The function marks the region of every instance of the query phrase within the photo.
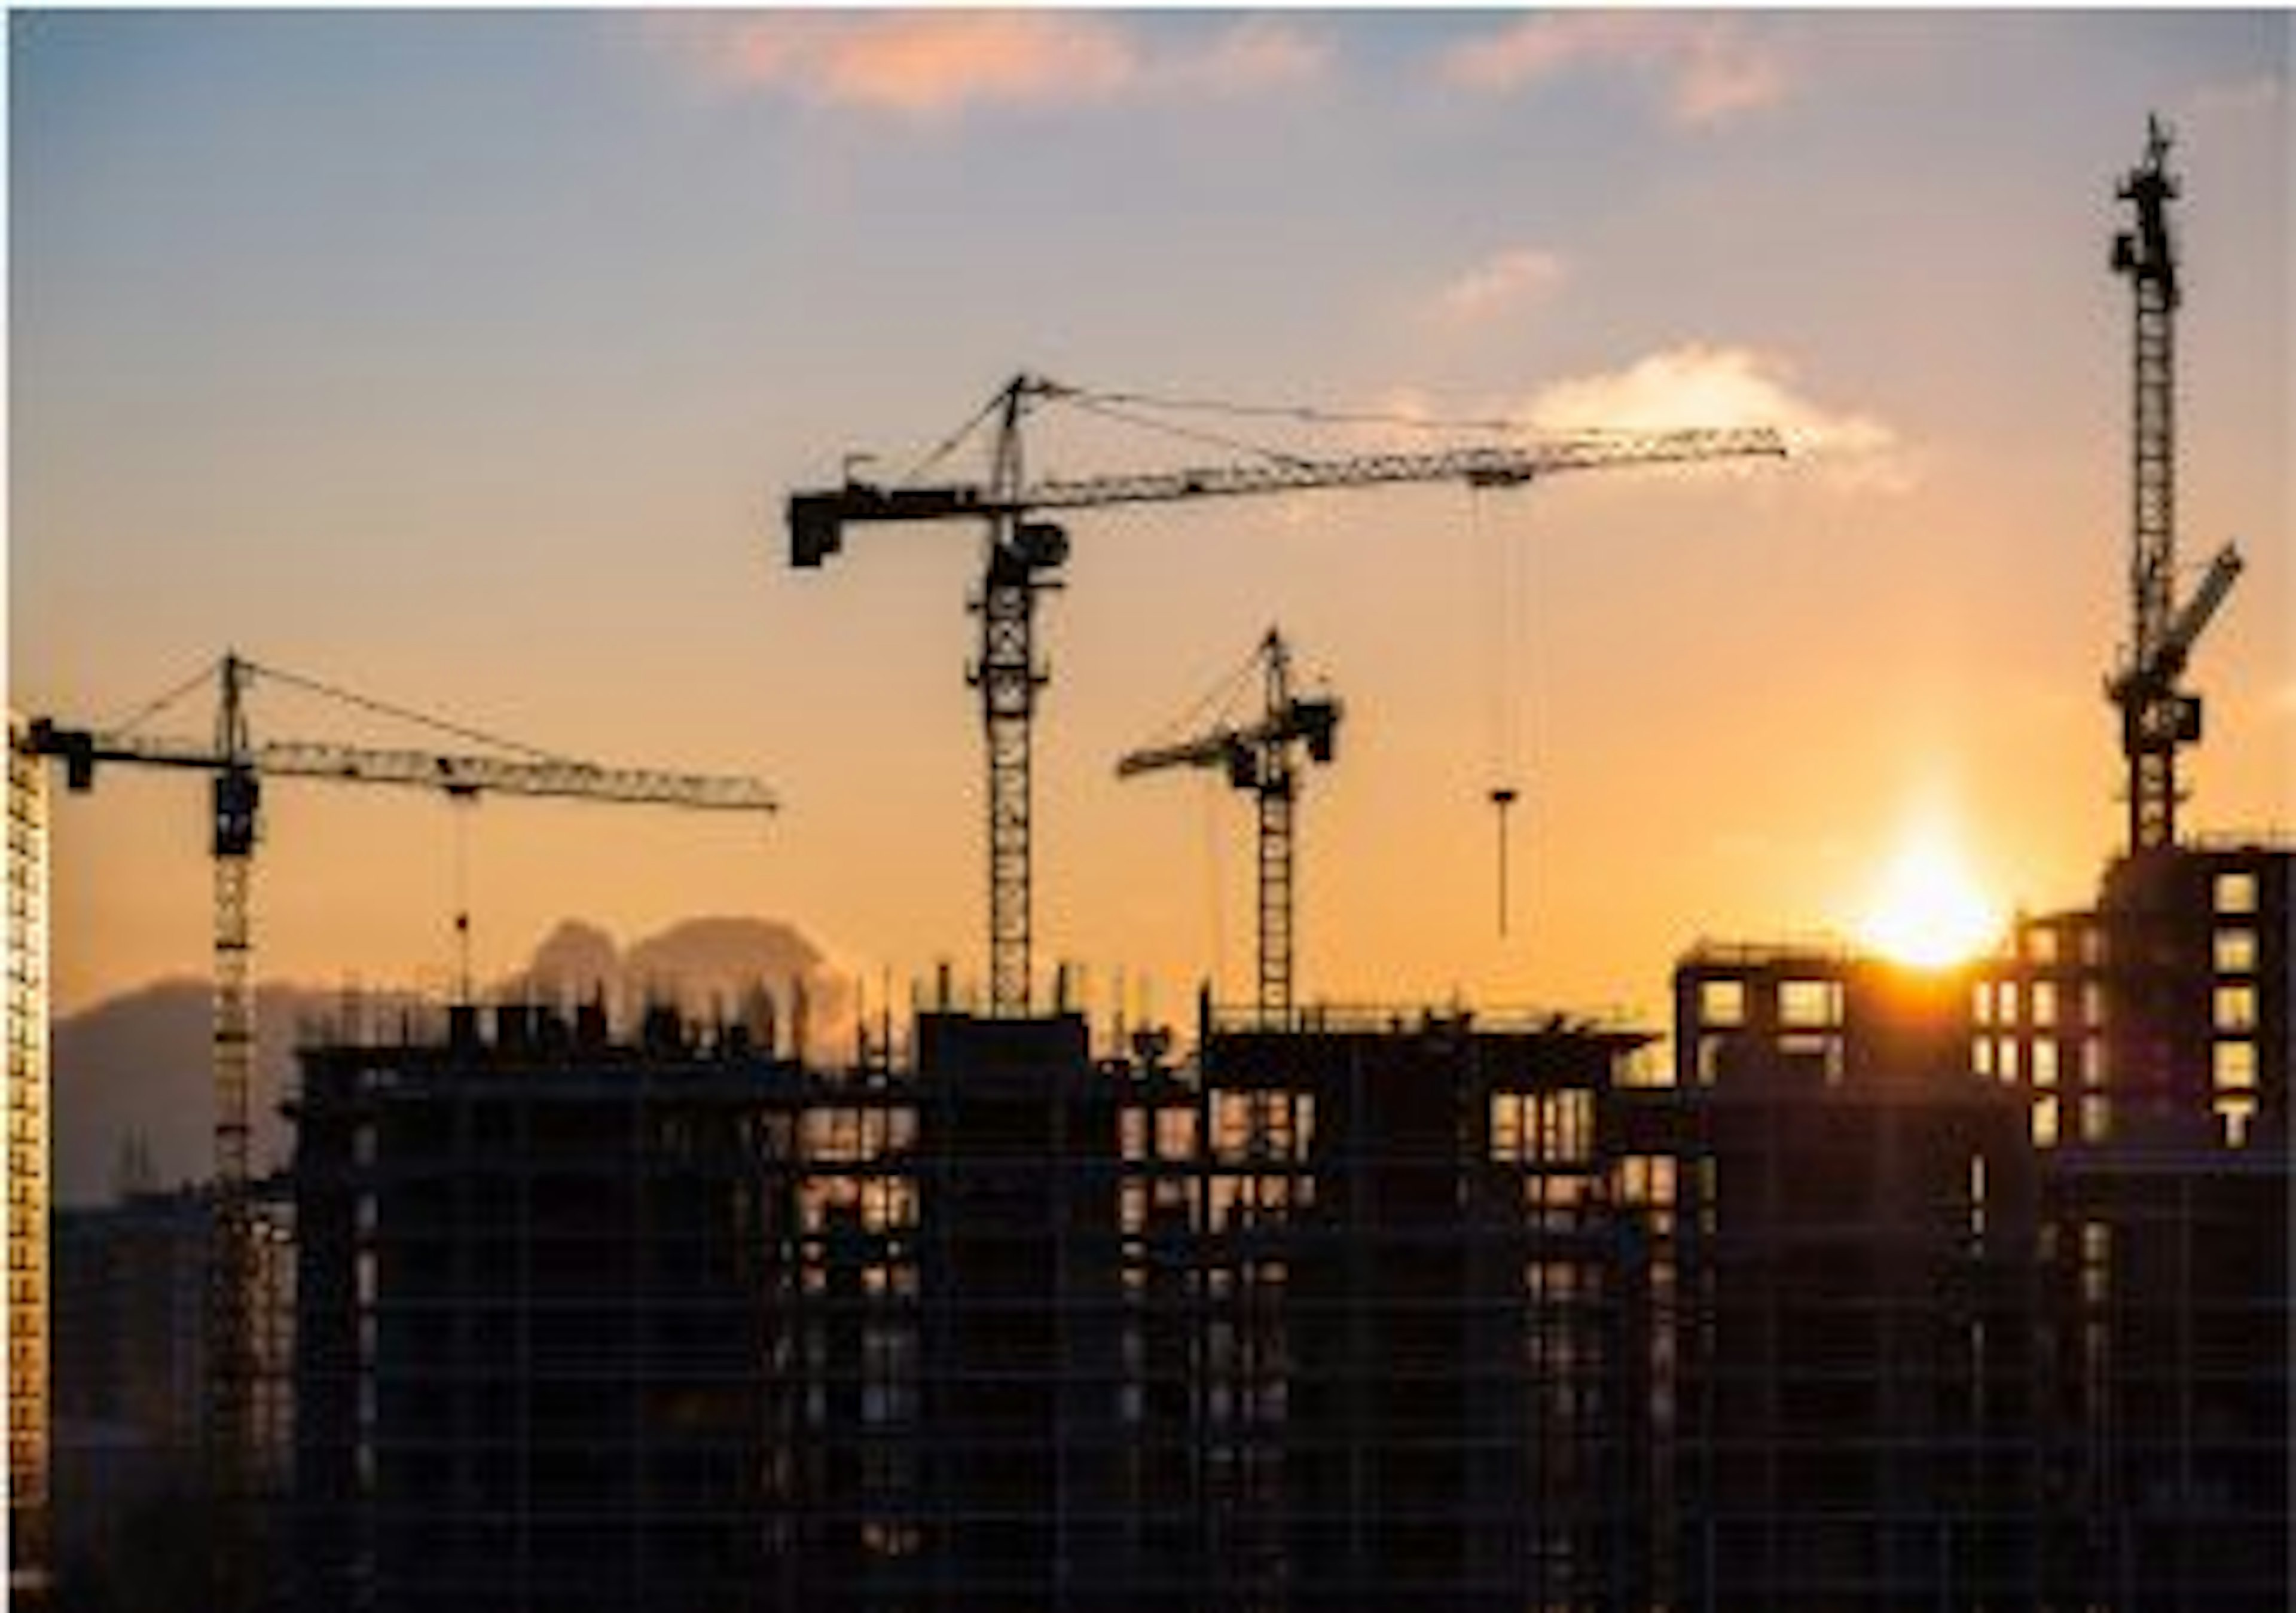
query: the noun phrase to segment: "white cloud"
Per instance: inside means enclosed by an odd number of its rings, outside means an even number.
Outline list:
[[[818,104],[928,119],[953,116],[977,105],[1095,104],[1147,94],[1241,95],[1313,81],[1327,70],[1328,52],[1321,41],[1287,23],[1261,19],[1237,22],[1205,40],[1152,47],[1132,27],[1107,15],[1068,11],[948,11],[840,13],[827,12],[692,15],[665,20],[660,32],[712,84],[726,89],[783,94]]]
[[[1712,125],[1784,100],[1793,86],[1786,57],[1773,40],[1734,18],[1713,15],[1590,11],[1540,13],[1492,30],[1453,46],[1439,62],[1444,78],[1461,87],[1498,94],[1529,89],[1583,69],[1628,70],[1652,83],[1672,120],[1685,126]]]
[[[1536,428],[1556,430],[1597,429],[1650,430],[1698,427],[1769,426],[1777,430],[1795,458],[1814,463],[1837,487],[1897,492],[1913,485],[1914,471],[1896,431],[1873,415],[1826,408],[1797,392],[1791,365],[1780,358],[1742,348],[1693,343],[1650,355],[1620,370],[1564,380],[1541,389],[1516,414]]]
[[[1525,395],[1437,399],[1420,388],[1401,384],[1359,400],[1346,427],[1316,452],[1386,452],[1406,441],[1428,447],[1470,440],[1506,441],[1511,434],[1596,431],[1648,432],[1768,426],[1784,439],[1796,479],[1812,479],[1837,491],[1898,494],[1912,490],[1918,479],[1915,454],[1893,427],[1871,413],[1824,405],[1801,392],[1789,361],[1749,348],[1693,342],[1652,353],[1617,369],[1567,377]]]
[[[1510,248],[1490,256],[1447,285],[1434,299],[1433,313],[1447,323],[1471,324],[1546,300],[1562,286],[1568,274],[1563,259],[1554,253],[1532,248]]]

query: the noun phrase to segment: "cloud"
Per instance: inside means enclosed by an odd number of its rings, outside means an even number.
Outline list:
[[[1241,20],[1204,40],[1152,47],[1133,29],[1106,15],[1070,11],[947,11],[842,14],[824,12],[668,18],[662,31],[714,85],[735,90],[785,94],[814,103],[925,119],[954,116],[972,106],[1090,104],[1160,94],[1240,95],[1312,81],[1325,70],[1328,53],[1321,42],[1290,24],[1267,20]]]
[[[1581,68],[1625,70],[1653,83],[1672,121],[1685,126],[1707,126],[1778,103],[1792,89],[1788,62],[1774,42],[1733,18],[1647,12],[1573,12],[1531,16],[1455,45],[1441,59],[1439,69],[1447,82],[1464,88],[1498,94],[1534,88]]]
[[[1532,426],[1549,430],[1602,429],[1651,430],[1693,427],[1771,426],[1777,430],[1796,458],[1816,462],[1837,487],[1896,492],[1913,485],[1914,471],[1896,431],[1869,414],[1826,409],[1795,390],[1792,366],[1781,358],[1746,348],[1692,343],[1650,355],[1620,370],[1561,381],[1539,391],[1516,413]]]
[[[1561,287],[1568,274],[1563,259],[1553,253],[1533,248],[1512,248],[1496,252],[1450,282],[1434,299],[1433,312],[1439,320],[1452,324],[1475,324],[1515,309],[1546,301]]]

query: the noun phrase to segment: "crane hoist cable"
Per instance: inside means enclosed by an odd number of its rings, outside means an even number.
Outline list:
[[[1510,856],[1510,812],[1521,795],[1518,775],[1521,717],[1518,615],[1520,586],[1512,535],[1486,519],[1483,488],[1469,487],[1470,534],[1474,571],[1481,577],[1482,633],[1489,774],[1485,798],[1495,811],[1496,920],[1497,935],[1505,938],[1511,928]]]
[[[474,1002],[471,882],[471,841],[477,793],[472,790],[448,791],[447,804],[453,833],[453,927],[455,945],[455,1003],[465,1005]]]
[[[1201,855],[1199,863],[1205,872],[1205,910],[1207,916],[1214,993],[1224,996],[1227,974],[1227,932],[1225,906],[1226,877],[1223,837],[1219,821],[1221,815],[1221,782],[1207,773],[1199,782]]]

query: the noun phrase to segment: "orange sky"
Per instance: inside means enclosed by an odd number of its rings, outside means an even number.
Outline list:
[[[2113,726],[2100,686],[2125,625],[2127,305],[2104,250],[2150,108],[2177,124],[2185,257],[2180,514],[2188,561],[2237,536],[2251,566],[2195,664],[2210,710],[2193,820],[2233,829],[2286,821],[2296,739],[2288,529],[2290,104],[2284,18],[1657,15],[1636,21],[1297,14],[1249,23],[1218,15],[658,23],[624,16],[12,18],[11,701],[86,721],[117,716],[234,643],[261,659],[598,760],[763,774],[789,804],[775,824],[496,802],[465,828],[481,971],[509,970],[560,915],[586,915],[628,938],[691,913],[751,912],[791,920],[866,977],[980,967],[984,898],[967,533],[871,530],[819,574],[785,569],[778,504],[863,447],[901,463],[1021,364],[1092,386],[1348,407],[1785,424],[1815,450],[1789,468],[1579,478],[1510,496],[1434,487],[1078,516],[1070,589],[1047,607],[1037,864],[1039,953],[1151,978],[1167,1012],[1210,970],[1238,996],[1250,985],[1250,805],[1206,777],[1116,783],[1113,758],[1161,728],[1276,619],[1349,704],[1340,765],[1313,776],[1302,810],[1301,977],[1306,995],[1663,1006],[1666,968],[1692,939],[1849,927],[1915,820],[1941,821],[2005,903],[2078,903],[2120,829]],[[387,791],[275,790],[258,909],[266,973],[441,985],[451,968],[456,829],[447,806]],[[204,969],[209,905],[197,788],[118,772],[58,810],[55,977],[65,1010],[153,975]],[[1198,462],[1218,451],[1047,435],[1045,471]],[[1513,753],[1516,932],[1495,933],[1489,788]],[[257,713],[274,735],[400,740],[283,694]],[[1511,545],[1519,648],[1497,651]]]

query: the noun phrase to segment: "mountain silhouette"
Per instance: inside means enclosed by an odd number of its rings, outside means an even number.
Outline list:
[[[55,1020],[52,1033],[54,1185],[59,1203],[88,1206],[111,1200],[125,1161],[156,1186],[204,1180],[211,1172],[213,1107],[209,1059],[212,995],[205,979],[177,978],[151,982]],[[832,969],[822,949],[787,922],[748,916],[708,916],[686,920],[621,949],[606,930],[580,920],[563,920],[538,944],[527,964],[482,994],[491,1001],[604,1002],[622,1026],[648,1003],[668,1003],[696,1017],[732,1013],[762,987],[785,1012],[801,987],[815,1048],[830,1047],[851,1019],[854,989]],[[343,998],[337,988],[266,981],[257,989],[258,1054],[251,1102],[251,1159],[258,1174],[283,1166],[291,1157],[292,1131],[278,1110],[294,1085],[294,1049],[336,1015]],[[362,993],[369,1021],[388,1027],[390,1011],[416,1001],[407,994]]]

